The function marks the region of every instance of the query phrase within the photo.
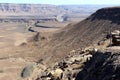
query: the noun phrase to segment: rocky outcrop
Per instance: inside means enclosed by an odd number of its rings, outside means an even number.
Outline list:
[[[112,45],[117,46],[119,46],[120,44],[120,31],[118,30],[113,31],[115,32],[111,32],[112,40]]]
[[[120,80],[120,55],[119,51],[118,53],[107,52],[103,53],[101,52],[97,52],[97,53],[93,55],[93,57],[89,60],[91,61],[87,61],[82,71],[79,72],[75,80]]]
[[[24,15],[22,16],[29,15],[40,15],[44,16],[45,15],[49,15],[60,14],[61,12],[64,13],[64,9],[62,9],[54,5],[50,5],[46,4],[48,5],[44,4],[13,4],[5,3],[1,3],[0,6],[0,11],[1,15],[14,15],[12,16],[19,15]],[[3,13],[5,14],[2,14]]]
[[[43,60],[39,62],[36,64],[36,68],[33,68],[33,65],[29,65],[23,69],[21,77],[22,76],[24,78],[33,79],[34,77],[34,80],[71,80],[75,79],[75,78],[78,73],[80,69],[81,71],[83,67],[85,62],[88,61],[97,50],[98,49],[86,49],[88,50],[84,50],[80,51],[74,50],[74,53],[73,51],[69,53],[73,54],[78,53],[80,53],[75,55],[69,56],[65,58],[59,62],[54,63],[53,65],[49,67],[50,66],[45,65],[44,61]],[[30,75],[31,74],[33,75]]]
[[[13,15],[11,16],[19,15],[23,15],[23,16],[27,15],[31,15],[36,16],[36,15],[49,17],[57,15],[65,14],[69,14],[69,16],[70,18],[71,16],[72,18],[74,14],[78,14],[76,15],[74,17],[78,17],[76,16],[79,14],[82,14],[83,17],[87,16],[83,14],[87,14],[88,16],[89,14],[102,7],[106,5],[96,5],[98,6],[92,5],[58,5],[60,6],[45,4],[20,4],[4,3],[0,3],[0,13],[1,13],[0,15]],[[3,13],[5,14],[2,14]]]
[[[112,7],[108,8],[104,8],[100,9],[97,11],[96,10],[96,14],[95,12],[91,17],[90,16],[91,20],[99,19],[98,20],[104,19],[102,20],[109,20],[113,23],[115,23],[119,24],[120,22],[120,17],[119,19],[120,15],[120,12],[119,14],[120,10],[120,7]]]

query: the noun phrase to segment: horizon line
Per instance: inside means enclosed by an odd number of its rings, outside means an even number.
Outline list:
[[[42,3],[14,3],[8,2],[10,3],[7,2],[5,3],[0,3],[1,4],[37,4],[50,5],[57,5],[55,6],[64,5],[120,5],[118,4],[54,4]]]

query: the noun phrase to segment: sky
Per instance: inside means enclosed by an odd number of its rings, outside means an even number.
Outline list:
[[[120,0],[0,0],[0,3],[28,3],[32,4],[30,3],[37,4],[49,4],[60,5],[64,5],[77,4],[109,4],[107,5],[111,4],[115,4],[119,5],[120,4]]]

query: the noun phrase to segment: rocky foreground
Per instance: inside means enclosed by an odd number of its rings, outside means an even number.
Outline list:
[[[85,62],[91,59],[92,55],[95,54],[95,53],[97,49],[90,49],[88,50],[74,50],[70,52],[70,54],[74,54],[75,55],[68,56],[66,57],[62,60],[53,64],[52,66],[47,66],[43,60],[41,60],[35,64],[28,65],[28,66],[24,68],[21,74],[21,77],[23,77],[23,79],[38,80],[74,80],[77,75],[78,72],[82,70],[82,66],[83,67]]]
[[[90,61],[86,62],[86,63],[82,71],[79,72],[75,80],[120,80],[120,52],[115,53],[111,52],[107,52],[103,53],[102,52],[98,52],[94,55],[93,56]]]
[[[44,63],[44,61],[40,60],[41,61],[35,64],[29,65],[23,69],[22,73],[21,74],[21,78],[22,76],[24,80],[120,80],[120,52],[113,52],[106,50],[102,51],[95,49],[89,49],[85,50],[74,50],[70,52],[75,55],[71,56],[69,56],[59,62],[54,63],[54,65],[50,67],[46,66]],[[111,48],[110,50],[112,50]]]

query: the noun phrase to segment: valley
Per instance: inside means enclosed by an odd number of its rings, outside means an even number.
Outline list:
[[[109,63],[106,62],[108,61],[117,61],[117,63],[111,62],[111,66],[116,65],[117,67],[113,67],[112,71],[119,70],[119,47],[110,46],[111,44],[111,38],[106,39],[106,35],[110,35],[114,30],[120,30],[119,20],[120,14],[119,16],[120,8],[118,7],[110,7],[114,5],[59,5],[61,6],[42,4],[9,4],[5,3],[0,5],[0,80],[80,80],[78,79],[85,80],[90,80],[92,76],[96,80],[98,76],[100,80],[110,80],[103,76],[104,75],[99,76],[94,74],[94,72],[99,72],[97,71],[102,70],[101,74],[105,74],[106,70],[102,69],[102,65],[107,71],[106,67],[109,67]],[[116,80],[119,80],[119,71],[114,74]],[[85,74],[87,76],[85,79]],[[111,71],[111,75],[113,75]],[[96,64],[95,62],[96,59]]]

